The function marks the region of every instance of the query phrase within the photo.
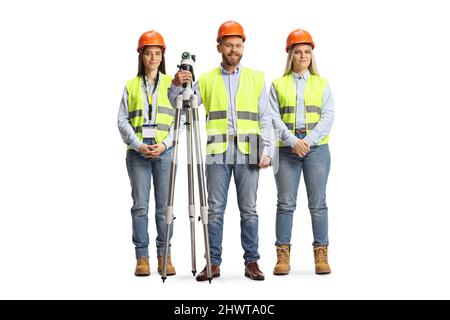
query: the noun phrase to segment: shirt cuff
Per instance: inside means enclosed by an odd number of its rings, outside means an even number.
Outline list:
[[[293,148],[295,145],[298,139],[295,135],[290,135],[287,139],[287,144]]]
[[[263,154],[263,156],[267,156],[273,158],[274,148],[270,146],[267,146],[263,148],[262,156]]]
[[[177,96],[181,93],[182,89],[182,86],[177,86],[172,83],[170,87],[170,90],[172,95]]]
[[[130,145],[130,147],[134,150],[138,152],[139,148],[143,143],[138,140],[133,141]]]
[[[166,146],[166,150],[167,150],[172,147],[172,139],[166,138],[162,143]]]
[[[310,147],[315,145],[311,138],[309,136],[305,136],[303,139],[304,141],[308,143]]]

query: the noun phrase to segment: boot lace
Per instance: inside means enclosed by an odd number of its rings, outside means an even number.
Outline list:
[[[319,247],[314,249],[316,261],[321,261],[326,262],[327,260],[327,252],[326,248],[322,247]]]
[[[278,262],[281,263],[288,263],[289,250],[285,248],[277,248]]]
[[[137,260],[140,260],[137,262],[141,263],[145,262],[149,262],[149,257],[141,257]]]

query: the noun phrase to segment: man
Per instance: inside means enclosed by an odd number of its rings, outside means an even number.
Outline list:
[[[257,263],[260,257],[258,251],[258,217],[256,211],[256,202],[259,174],[259,168],[267,168],[270,164],[273,151],[273,144],[271,139],[272,117],[268,102],[263,73],[244,67],[240,63],[243,54],[245,35],[241,24],[228,20],[219,27],[217,39],[217,50],[222,56],[222,61],[219,67],[201,76],[193,88],[198,94],[199,103],[205,106],[207,117],[206,123],[208,138],[206,150],[207,157],[206,166],[206,175],[208,194],[208,212],[210,251],[213,277],[219,277],[222,251],[223,222],[229,185],[233,173],[234,175],[241,220],[241,243],[244,250],[245,276],[255,280],[264,280],[264,276]],[[173,104],[181,89],[181,85],[192,81],[192,74],[188,71],[179,70],[176,74],[169,91],[169,96]],[[199,281],[207,280],[206,268],[195,277]]]

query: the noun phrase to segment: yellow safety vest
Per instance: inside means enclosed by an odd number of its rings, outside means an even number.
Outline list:
[[[304,95],[306,128],[307,134],[315,127],[320,120],[321,115],[323,95],[328,84],[328,82],[325,78],[315,75],[309,75],[306,84]],[[288,129],[292,131],[295,134],[297,103],[296,89],[292,73],[272,81],[276,91],[278,96],[279,110],[281,117]],[[319,145],[328,143],[329,135],[327,135],[320,141]],[[276,146],[286,146],[280,139]]]
[[[264,85],[264,73],[258,71],[243,67],[241,71],[238,88],[235,99],[237,126],[237,138],[239,150],[245,154],[254,154],[256,145],[260,135],[259,122],[259,97]],[[208,137],[206,151],[207,155],[216,154],[222,154],[227,150],[228,142],[227,136],[228,128],[228,96],[221,72],[221,68],[217,68],[203,75],[199,79],[199,86],[202,100],[206,110],[207,120],[207,133]]]
[[[157,143],[162,142],[168,135],[174,120],[174,110],[172,107],[168,97],[168,90],[171,84],[172,78],[169,76],[161,73],[159,78],[158,91],[156,106],[156,117],[155,121],[156,127],[156,135],[155,139]],[[144,99],[142,91],[142,77],[138,76],[133,79],[126,82],[126,86],[128,95],[128,103],[129,121],[140,141],[143,142],[142,127],[144,123],[144,116],[143,112],[144,108]]]

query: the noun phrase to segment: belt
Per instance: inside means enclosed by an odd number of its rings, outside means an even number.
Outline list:
[[[295,133],[306,133],[306,128],[302,128],[300,129],[295,129]]]

